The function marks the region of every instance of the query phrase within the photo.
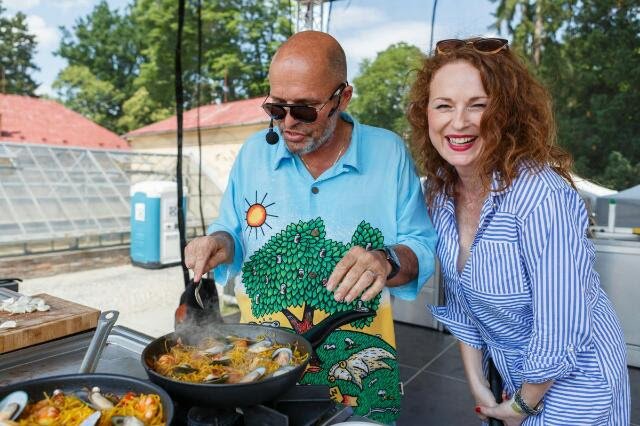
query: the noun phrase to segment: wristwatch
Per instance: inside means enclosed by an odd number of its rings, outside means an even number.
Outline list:
[[[388,261],[391,266],[391,270],[388,276],[387,275],[387,280],[389,280],[396,276],[400,270],[401,266],[400,261],[393,246],[384,246],[383,248],[378,250],[383,252],[387,261]]]
[[[526,403],[522,398],[521,393],[521,387],[515,393],[513,397],[511,405],[512,409],[520,414],[523,414],[527,416],[534,416],[538,415],[542,412],[544,408],[544,403],[541,399],[535,407],[529,407]]]

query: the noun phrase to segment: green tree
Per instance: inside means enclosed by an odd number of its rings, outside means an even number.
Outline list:
[[[573,15],[578,0],[490,0],[498,5],[495,13],[496,21],[494,27],[501,32],[505,31],[512,36],[512,43],[515,50],[521,54],[537,67],[541,64],[543,50],[556,43],[560,33],[569,23]]]
[[[634,186],[638,183],[637,177],[640,176],[640,161],[634,165],[619,152],[614,150],[608,157],[608,160],[605,168],[601,176],[600,183],[610,187],[624,189]]]
[[[73,65],[63,69],[51,87],[56,90],[57,94],[65,99],[65,105],[107,128],[117,129],[117,120],[120,114],[119,107],[125,94],[114,86],[111,82],[100,80],[85,66]]]
[[[77,78],[78,70],[61,73],[55,85],[61,98],[67,105],[92,118],[100,119],[99,123],[118,132],[128,131],[169,116],[175,112],[174,87],[174,59],[176,43],[178,3],[174,0],[133,0],[130,6],[122,12],[110,10],[106,1],[102,0],[87,17],[78,20],[71,31],[64,30],[64,36],[58,54],[69,61],[69,67],[79,66],[88,68],[90,75],[85,83]],[[232,100],[261,95],[268,90],[266,77],[270,58],[279,44],[291,34],[289,0],[217,0],[202,2],[202,78],[198,79],[197,54],[197,15],[196,2],[190,1],[186,4],[182,51],[183,84],[185,92],[185,109],[197,106],[196,85],[201,84],[201,103],[205,104],[217,100]],[[105,97],[98,96],[104,103],[92,106],[99,88],[110,87],[113,91],[107,111],[99,114],[96,108],[104,108]]]
[[[202,2],[202,14],[203,36],[202,40],[203,64],[201,85],[202,89],[201,102],[207,103],[213,100],[228,101],[262,95],[267,91],[268,84],[266,79],[269,61],[278,45],[291,35],[291,12],[288,0],[219,0]],[[145,34],[144,62],[134,83],[136,89],[145,87],[149,95],[143,107],[149,109],[166,108],[173,105],[174,81],[174,55],[177,24],[177,3],[173,0],[138,0],[132,10],[132,18],[141,32]],[[185,108],[193,108],[197,103],[196,95],[197,73],[197,20],[194,2],[189,2],[186,9],[183,50],[183,60],[185,99]],[[138,112],[132,109],[134,115]]]
[[[640,175],[635,167],[640,161],[640,53],[640,2],[636,0],[542,0],[538,2],[523,0],[512,1],[501,0],[496,14],[498,26],[506,27],[513,38],[514,49],[521,52],[529,59],[534,71],[549,87],[554,99],[558,126],[559,142],[574,156],[576,172],[592,180],[620,189],[640,183]],[[536,16],[529,13],[536,8],[534,3],[541,7],[544,25],[541,34],[539,62],[534,60],[531,48],[534,37]],[[628,161],[629,167],[621,166],[620,158]],[[615,150],[621,156],[613,155]]]
[[[138,32],[127,11],[121,12],[109,8],[106,0],[102,0],[89,15],[76,21],[72,32],[62,27],[63,36],[59,49],[54,53],[67,60],[68,66],[60,72],[53,85],[58,97],[62,99],[65,105],[90,118],[99,124],[117,132],[122,132],[128,129],[120,123],[124,113],[123,103],[135,94],[133,82],[139,71],[142,60],[141,45],[137,36]]]
[[[39,69],[33,61],[36,50],[36,44],[35,35],[29,33],[26,21],[26,16],[20,12],[16,13],[13,17],[5,16],[6,9],[4,9],[0,0],[0,91],[3,93],[33,96],[38,85],[32,78],[31,74]]]
[[[357,245],[369,249],[383,248],[383,237],[380,231],[363,222],[359,224],[349,245],[327,239],[324,224],[321,217],[313,220],[291,224],[274,236],[243,265],[242,278],[248,295],[252,301],[251,307],[254,316],[259,317],[281,311],[290,322],[293,329],[298,333],[303,333],[312,327],[315,309],[319,309],[329,314],[351,310],[360,307],[364,307],[376,310],[379,304],[379,296],[367,302],[357,299],[349,303],[336,302],[332,294],[324,288],[329,277],[338,262],[350,248]],[[288,308],[292,306],[304,308],[303,317],[299,320]],[[362,328],[372,322],[373,317],[352,322],[355,327]]]
[[[415,77],[414,71],[419,67],[422,56],[419,48],[405,43],[399,43],[391,46],[379,53],[373,61],[366,59],[360,65],[360,75],[354,79],[354,85],[357,95],[350,104],[350,110],[361,122],[379,127],[388,128],[405,137],[409,134],[409,126],[405,114],[408,104],[408,91]]]

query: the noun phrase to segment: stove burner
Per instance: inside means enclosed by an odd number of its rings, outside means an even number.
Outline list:
[[[231,426],[236,424],[241,415],[233,409],[224,409],[200,407],[193,407],[188,411],[187,418],[187,426]]]
[[[174,400],[175,408],[174,426],[302,426],[326,426],[346,420],[353,414],[351,407],[344,406],[333,402],[329,396],[329,387],[319,385],[299,385],[294,387],[275,401],[261,405],[231,408],[194,407],[186,402]]]

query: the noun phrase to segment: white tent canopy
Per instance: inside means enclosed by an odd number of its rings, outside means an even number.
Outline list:
[[[629,228],[636,227],[640,227],[640,184],[617,193],[602,197],[598,199],[596,207],[596,221],[598,225],[606,225],[608,221],[609,204],[611,200],[615,200],[616,207],[615,222],[615,227],[625,227]]]

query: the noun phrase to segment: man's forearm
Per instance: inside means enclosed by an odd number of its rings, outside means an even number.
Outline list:
[[[387,287],[394,287],[403,285],[417,278],[419,270],[419,265],[417,257],[413,251],[405,245],[400,244],[393,246],[400,262],[400,269],[397,275],[391,279],[387,281]]]

